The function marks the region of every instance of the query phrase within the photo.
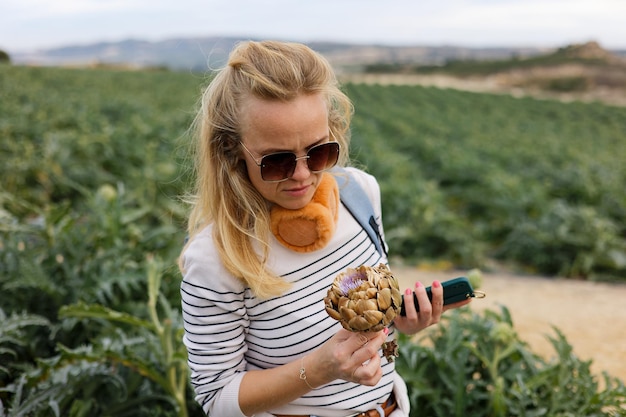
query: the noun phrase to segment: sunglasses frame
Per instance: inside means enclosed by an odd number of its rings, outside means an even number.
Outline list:
[[[282,182],[287,180],[293,176],[293,172],[287,177],[277,180],[266,180],[263,175],[263,166],[267,166],[263,164],[263,158],[271,157],[280,154],[289,154],[294,156],[294,172],[299,160],[307,160],[307,169],[312,173],[317,173],[325,171],[336,165],[337,161],[331,166],[322,170],[313,170],[309,167],[308,162],[310,158],[310,152],[315,149],[321,146],[325,146],[331,144],[337,144],[337,153],[338,157],[341,147],[339,142],[331,141],[319,144],[309,148],[306,155],[298,157],[294,152],[284,151],[276,152],[264,155],[257,159],[245,145],[244,143],[240,141],[241,145],[252,158],[256,165],[260,168],[261,178],[267,182]]]

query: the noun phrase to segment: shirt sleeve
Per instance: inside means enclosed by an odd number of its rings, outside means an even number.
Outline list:
[[[245,335],[250,325],[244,302],[246,290],[242,283],[224,269],[215,250],[209,228],[197,235],[184,251],[183,258],[183,280],[181,284],[182,317],[185,332],[183,340],[188,352],[188,362],[191,372],[191,380],[196,395],[195,399],[200,403],[205,413],[220,416],[244,416],[240,409],[238,397],[239,387],[246,368],[245,354],[247,350]]]

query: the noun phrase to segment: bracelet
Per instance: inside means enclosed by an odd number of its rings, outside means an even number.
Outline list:
[[[304,358],[307,356],[303,356],[301,359],[301,366],[299,372],[299,379],[304,381],[307,386],[312,390],[314,390],[317,388],[312,387],[309,383],[306,376],[304,364]]]

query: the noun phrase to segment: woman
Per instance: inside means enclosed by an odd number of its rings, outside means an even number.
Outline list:
[[[417,283],[415,290],[421,309],[417,313],[410,288],[405,291],[406,316],[396,318],[392,327],[375,333],[355,333],[345,330],[325,312],[323,299],[335,276],[350,267],[387,263],[386,253],[378,251],[364,229],[338,200],[337,174],[359,183],[374,207],[377,224],[382,225],[379,187],[375,179],[361,170],[346,168],[341,175],[328,171],[335,165],[345,166],[348,158],[349,126],[352,110],[350,101],[339,89],[335,77],[327,61],[304,45],[271,41],[241,43],[232,51],[227,66],[217,75],[206,90],[196,121],[197,133],[196,187],[189,223],[190,239],[183,252],[180,262],[184,277],[181,287],[186,344],[196,398],[206,412],[214,416],[327,416],[378,415],[409,416],[409,403],[405,385],[395,372],[394,364],[381,357],[381,344],[394,338],[396,329],[410,335],[438,322],[444,309],[441,284],[434,281],[432,305],[422,284]]]

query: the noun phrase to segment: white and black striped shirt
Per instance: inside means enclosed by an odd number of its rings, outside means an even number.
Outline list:
[[[379,254],[365,231],[342,205],[336,230],[327,247],[310,253],[299,253],[289,250],[273,238],[269,261],[269,268],[292,284],[292,288],[283,295],[268,299],[259,299],[240,281],[224,270],[213,244],[210,226],[198,234],[190,244],[184,254],[184,278],[181,286],[182,306],[185,331],[184,342],[187,347],[191,377],[196,393],[196,399],[206,412],[214,416],[243,416],[238,404],[239,385],[245,371],[273,368],[296,360],[316,349],[336,333],[342,326],[325,312],[323,300],[336,275],[349,267],[357,267],[364,264],[374,266],[388,261],[383,255]],[[392,391],[395,372],[394,365],[383,360],[383,377],[377,386],[369,387],[338,380],[314,390],[285,406],[269,411],[278,414],[303,415],[344,416],[371,409],[385,401]],[[381,215],[379,186],[373,177],[361,171],[349,169],[371,199],[379,225]],[[392,328],[389,337],[394,338]]]

